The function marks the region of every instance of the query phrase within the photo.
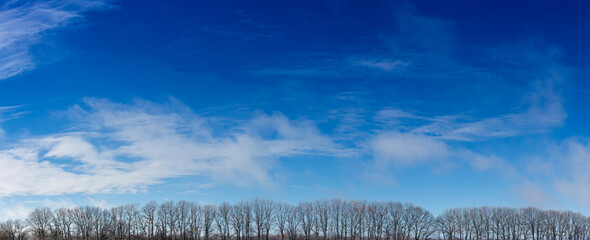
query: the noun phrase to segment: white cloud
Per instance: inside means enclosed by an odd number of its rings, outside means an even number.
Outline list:
[[[267,68],[253,71],[250,73],[257,75],[283,76],[311,77],[337,77],[342,76],[342,73],[330,69],[326,69],[309,67],[302,67],[300,68]]]
[[[402,129],[418,135],[425,135],[434,136],[443,140],[466,141],[479,141],[494,138],[499,138],[516,136],[546,132],[551,129],[563,125],[567,115],[563,105],[563,100],[557,90],[562,81],[563,76],[556,72],[552,71],[546,79],[534,82],[532,91],[525,96],[528,107],[525,111],[506,114],[494,117],[485,118],[478,120],[469,120],[475,118],[474,116],[452,115],[430,117],[426,116],[422,116],[393,108],[386,108],[376,113],[375,121],[385,124],[386,127],[393,127],[397,129]],[[404,124],[403,120],[412,120],[412,125]]]
[[[484,171],[493,169],[497,170],[501,170],[505,169],[505,164],[504,160],[498,157],[494,156],[485,156],[476,154],[472,154],[469,158],[473,159],[470,163],[471,166],[476,170],[480,171]]]
[[[577,202],[587,207],[590,207],[590,140],[578,138],[570,138],[560,145],[554,153],[554,158],[552,159],[557,167],[558,173],[553,173],[560,176],[554,179],[554,186],[557,192],[561,193],[568,198]]]
[[[457,155],[464,159],[466,159],[471,167],[476,171],[482,172],[486,171],[490,171],[498,173],[501,177],[508,181],[515,182],[522,182],[527,181],[525,177],[516,169],[514,165],[509,162],[505,159],[498,156],[492,155],[486,155],[466,150],[461,150]]]
[[[557,203],[567,206],[579,206],[589,209],[590,207],[590,165],[590,140],[586,138],[571,137],[561,142],[541,142],[538,151],[523,158],[524,170],[520,172],[506,161],[499,161],[495,164],[487,165],[489,169],[504,169],[504,176],[514,176],[513,179],[521,180],[522,184],[516,186],[512,189],[516,196],[520,198],[525,204],[532,204],[537,206],[558,207]]]
[[[54,200],[52,199],[47,198],[42,201],[42,206],[47,207],[54,209],[65,208],[73,208],[77,206],[71,199],[67,198],[59,198]]]
[[[482,108],[477,110],[470,107],[464,107],[469,113],[459,112],[451,115],[433,116],[421,116],[415,111],[406,112],[401,110],[387,108],[377,114],[377,122],[398,125],[396,130],[409,130],[414,134],[435,136],[444,140],[467,141],[479,141],[494,138],[500,138],[547,132],[556,127],[562,126],[567,116],[559,90],[572,71],[559,60],[561,51],[555,46],[541,47],[534,40],[502,47],[490,47],[477,50],[482,56],[477,61],[465,62],[449,51],[454,48],[454,40],[455,24],[448,20],[419,14],[411,3],[400,3],[395,14],[395,28],[392,33],[382,35],[383,43],[389,46],[391,53],[375,60],[366,60],[359,63],[364,66],[398,73],[400,79],[411,80],[433,89],[431,93],[435,97],[442,96],[438,93],[452,93],[454,98],[462,99],[469,98],[464,106],[472,106],[479,101],[483,101]],[[494,106],[490,108],[488,104],[495,102],[503,102],[508,93],[518,97],[521,92],[525,93],[522,99],[517,99],[512,103]],[[509,84],[515,82],[530,82],[529,90],[522,90],[520,84]],[[463,109],[462,102],[454,103],[450,108]],[[404,125],[402,120],[413,120],[412,125]],[[437,106],[442,103],[428,101],[428,105]],[[495,88],[505,84],[506,88]],[[405,71],[397,71],[402,66]],[[473,93],[481,93],[482,97]],[[431,108],[426,111],[433,112]]]
[[[60,134],[24,139],[11,147],[0,151],[0,196],[23,195],[55,195],[71,193],[88,193],[135,192],[170,178],[186,175],[200,175],[208,177],[214,181],[241,185],[256,184],[271,186],[273,178],[268,173],[276,166],[278,158],[316,154],[326,154],[333,155],[346,154],[328,138],[322,135],[312,122],[303,120],[291,120],[279,113],[271,115],[259,114],[245,123],[237,123],[235,127],[228,129],[216,129],[214,121],[196,115],[183,105],[174,101],[168,104],[160,104],[139,100],[130,105],[121,104],[99,99],[86,99],[84,107],[76,106],[65,112],[74,122],[71,130]]]
[[[34,208],[39,207],[48,207],[53,209],[64,208],[72,208],[78,206],[70,198],[64,197],[46,198],[42,200],[25,200],[8,197],[6,198],[0,198],[0,221],[4,221],[10,219],[19,219],[23,220],[27,218],[29,214]]]
[[[390,107],[385,108],[375,114],[375,121],[381,124],[383,128],[409,132],[418,135],[433,136],[441,140],[464,141],[475,141],[543,133],[560,126],[562,126],[567,116],[563,103],[563,99],[559,91],[570,71],[557,63],[553,62],[542,72],[535,74],[538,80],[532,82],[529,91],[522,96],[523,101],[519,105],[525,105],[524,109],[489,117],[481,117],[474,115],[460,114],[436,116],[421,115],[415,111],[410,112]]]
[[[0,124],[5,121],[8,120],[18,118],[25,114],[26,112],[16,110],[22,106],[0,106]],[[0,125],[0,141],[4,138],[6,133]]]
[[[401,166],[415,166],[425,164],[440,167],[449,167],[449,163],[445,163],[446,160],[451,159],[467,163],[476,171],[494,171],[499,173],[506,179],[522,181],[522,177],[513,166],[504,159],[500,157],[492,155],[486,155],[462,148],[449,145],[444,140],[432,136],[416,134],[409,132],[385,132],[377,134],[370,142],[369,146],[375,160],[377,167],[384,167],[390,164]]]
[[[394,61],[388,60],[361,60],[356,64],[367,67],[381,70],[387,72],[397,71],[400,70],[409,65],[409,63],[399,60]]]
[[[390,163],[394,163],[402,165],[414,165],[437,159],[442,159],[449,155],[449,147],[444,143],[432,137],[410,133],[388,132],[377,135],[370,143],[371,148],[377,164]]]
[[[35,63],[33,57],[29,51],[30,46],[38,43],[43,35],[48,31],[62,27],[66,25],[73,19],[80,17],[80,13],[94,8],[106,6],[105,1],[79,0],[54,0],[52,1],[38,1],[31,3],[10,2],[3,5],[0,9],[0,80],[8,78],[35,67]]]
[[[523,200],[522,206],[536,206],[544,208],[554,208],[559,205],[559,201],[556,199],[548,192],[534,183],[529,181],[525,182],[511,189],[514,195],[518,197],[522,202]]]
[[[88,201],[90,202],[92,206],[95,206],[104,209],[108,209],[112,207],[114,206],[112,205],[107,203],[107,201],[103,199],[101,200],[97,200],[90,197],[87,197]]]
[[[0,80],[5,79],[18,74],[27,70],[34,68],[34,64],[31,57],[29,53],[25,50],[15,53],[8,53],[0,49]]]
[[[0,202],[0,221],[4,221],[10,219],[26,219],[29,213],[32,209],[31,209],[27,207],[21,202],[10,204],[5,203],[7,202],[1,201]]]

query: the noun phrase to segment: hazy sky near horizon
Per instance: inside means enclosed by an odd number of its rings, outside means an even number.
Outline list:
[[[106,207],[124,203],[183,199],[211,203],[261,197],[288,202],[332,198],[412,202],[436,213],[448,208],[490,205],[519,207],[528,206],[579,211],[587,215],[590,209],[590,55],[590,1],[332,1],[192,1],[70,0],[24,1],[0,1],[0,219],[23,217],[34,206],[65,207],[85,204]]]

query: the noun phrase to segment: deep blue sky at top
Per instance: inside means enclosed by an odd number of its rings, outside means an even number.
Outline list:
[[[53,146],[29,146],[28,140],[57,136],[77,136],[92,132],[96,135],[80,137],[100,149],[116,149],[128,143],[111,139],[112,128],[100,126],[89,129],[84,121],[71,118],[73,106],[78,106],[91,116],[94,111],[107,115],[111,112],[161,114],[189,113],[207,119],[214,143],[247,132],[254,140],[283,140],[280,130],[244,124],[268,115],[272,124],[284,117],[293,125],[307,129],[308,124],[331,143],[329,149],[304,148],[305,154],[281,152],[250,161],[262,164],[268,179],[250,181],[250,174],[231,172],[238,177],[248,175],[246,185],[217,180],[209,170],[153,176],[158,182],[130,184],[140,192],[106,188],[98,190],[58,191],[54,194],[35,191],[0,191],[7,200],[0,207],[16,204],[13,199],[64,199],[83,204],[86,196],[120,202],[187,198],[175,193],[193,191],[191,183],[204,183],[193,197],[212,202],[259,196],[291,201],[334,197],[412,201],[437,211],[457,205],[535,205],[543,207],[589,210],[586,200],[590,199],[589,179],[566,165],[590,169],[589,121],[590,82],[590,1],[185,1],[147,1],[109,1],[103,6],[89,9],[73,8],[80,16],[34,35],[38,40],[25,45],[34,66],[0,81],[0,140],[6,152],[24,145],[38,150],[39,162],[47,161],[52,164],[72,163],[74,167],[62,169],[76,173],[76,155],[44,156]],[[174,133],[195,141],[192,131],[177,126]],[[116,157],[115,161],[136,161],[128,154]],[[452,196],[474,191],[457,203]],[[308,138],[297,136],[287,140],[311,142]],[[441,196],[440,200],[424,200],[431,195]],[[229,196],[236,191],[243,191],[241,196]],[[23,7],[17,4],[4,9]]]
[[[334,77],[316,76],[300,79],[290,76],[259,76],[251,72],[267,68],[303,67],[319,62],[366,56],[388,57],[395,56],[386,39],[398,33],[395,12],[414,11],[420,15],[447,20],[455,28],[450,32],[438,31],[445,35],[441,41],[452,41],[448,47],[452,56],[468,65],[481,66],[476,50],[481,47],[499,47],[530,43],[561,48],[563,63],[582,69],[588,68],[589,38],[588,2],[576,1],[568,4],[540,1],[496,2],[492,1],[415,1],[408,3],[385,1],[360,2],[314,1],[305,2],[277,1],[244,1],[228,2],[176,1],[163,3],[159,1],[146,1],[139,4],[133,1],[113,2],[114,9],[95,11],[86,14],[85,19],[70,26],[48,34],[52,41],[33,50],[41,59],[57,65],[18,77],[32,80],[3,83],[2,101],[8,104],[32,103],[31,96],[12,89],[35,84],[37,94],[30,94],[41,100],[62,97],[79,98],[85,96],[114,97],[127,100],[130,94],[148,98],[171,95],[196,104],[206,106],[240,102],[276,102],[268,99],[284,98],[304,92],[317,98],[346,91],[378,91],[370,96],[386,105],[392,101],[429,93],[433,99],[443,98],[455,102],[463,102],[464,96],[477,98],[483,91],[502,90],[499,94],[517,95],[511,85],[526,85],[526,80],[510,79],[506,86],[496,86],[480,90],[468,85],[478,85],[476,79],[444,79],[462,84],[437,83],[436,79],[429,83],[412,83],[408,80],[361,74]],[[435,39],[423,39],[409,47],[422,48],[436,52],[439,45],[449,44]],[[470,110],[479,107],[454,105],[459,110]],[[439,91],[442,85],[457,91]],[[579,81],[577,87],[586,88],[584,81]],[[583,71],[578,76],[585,76]]]

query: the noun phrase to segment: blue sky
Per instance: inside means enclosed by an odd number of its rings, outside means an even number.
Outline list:
[[[124,203],[183,199],[215,203],[261,197],[290,202],[328,198],[409,201],[438,213],[447,208],[463,206],[532,206],[590,212],[590,113],[587,104],[590,100],[590,4],[586,1],[431,1],[192,1],[113,1],[73,0],[25,1],[2,1],[0,21],[0,219],[21,217],[36,206],[58,207],[90,204],[105,207]]]

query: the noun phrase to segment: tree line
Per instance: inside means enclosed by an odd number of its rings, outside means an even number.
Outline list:
[[[590,240],[590,219],[582,214],[569,211],[542,210],[534,207],[520,208],[496,207],[462,208],[448,209],[436,217],[428,211],[411,203],[363,201],[346,201],[338,199],[301,202],[295,205],[259,198],[232,204],[225,202],[218,205],[205,204],[189,201],[169,201],[159,204],[153,200],[142,206],[131,204],[113,207],[108,209],[93,206],[53,209],[44,207],[33,209],[26,219],[8,220],[0,223],[0,239],[5,240],[46,239],[65,240],[149,239],[200,240],[381,240],[419,240],[426,239],[473,240]]]

